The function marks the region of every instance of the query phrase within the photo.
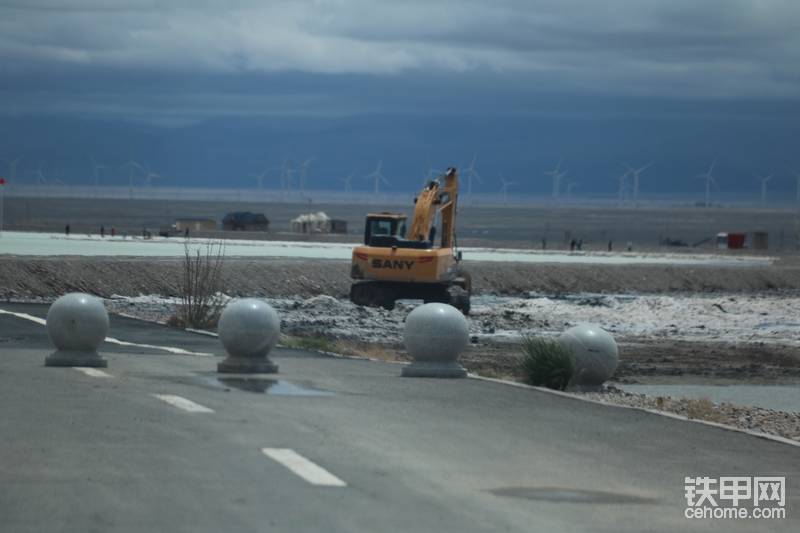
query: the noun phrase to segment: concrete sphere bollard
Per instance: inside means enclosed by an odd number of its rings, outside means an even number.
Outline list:
[[[453,306],[441,303],[428,303],[414,309],[406,318],[404,333],[404,343],[408,352],[413,358],[413,362],[402,369],[402,377],[466,378],[467,372],[456,360],[469,343],[468,323],[463,314]]]
[[[578,325],[568,329],[559,337],[559,342],[573,354],[575,373],[572,381],[575,387],[581,389],[597,389],[612,376],[617,367],[619,359],[617,344],[612,336],[598,325],[586,323]]]
[[[217,370],[221,373],[274,373],[278,371],[278,366],[266,357],[277,342],[280,334],[280,320],[276,311],[266,303],[257,299],[248,298],[237,300],[227,305],[221,314],[218,325],[219,338],[228,354],[227,358],[218,364]]]
[[[105,338],[109,328],[109,317],[102,301],[94,296],[82,293],[69,293],[57,299],[49,308],[46,319],[47,332],[57,350],[45,359],[45,366],[66,367],[107,367],[107,361],[100,356],[97,350]]]

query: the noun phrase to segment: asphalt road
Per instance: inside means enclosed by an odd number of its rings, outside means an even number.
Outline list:
[[[279,375],[227,380],[214,372],[219,357],[175,355],[134,346],[104,345],[108,377],[66,368],[44,368],[43,362],[50,349],[42,325],[0,313],[0,532],[162,531],[178,532],[333,531],[351,532],[588,531],[798,531],[800,519],[800,448],[720,429],[631,410],[593,404],[540,392],[472,379],[450,381],[402,378],[397,364],[338,359],[278,348],[272,355],[281,370]],[[787,476],[787,520],[687,520],[684,516],[684,476]],[[128,342],[170,346],[222,355],[217,339],[168,329],[128,319],[113,318],[110,335]],[[0,304],[1,309],[44,317],[47,307]]]

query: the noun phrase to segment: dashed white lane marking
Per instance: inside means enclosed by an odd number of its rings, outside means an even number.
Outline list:
[[[91,377],[100,378],[111,378],[111,375],[101,370],[95,368],[87,367],[72,367],[77,371],[81,372],[86,375]]]
[[[264,454],[287,468],[297,475],[313,485],[335,487],[347,487],[346,483],[323,468],[295,452],[294,450],[281,448],[262,448]]]
[[[110,337],[105,337],[105,342],[122,346],[128,346],[160,350],[179,355],[187,355],[212,357],[214,354],[202,352],[195,352],[173,347],[135,343],[124,341]],[[46,320],[26,313],[13,312],[0,309],[0,314],[4,314],[13,316],[31,321],[41,325],[46,326]]]
[[[175,407],[191,413],[215,413],[212,409],[209,408],[177,395],[161,394],[154,394],[153,396]]]

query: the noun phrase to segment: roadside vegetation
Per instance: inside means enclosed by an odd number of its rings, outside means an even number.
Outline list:
[[[224,250],[224,244],[220,241],[206,244],[204,249],[198,248],[192,251],[187,240],[184,244],[185,251],[182,264],[180,290],[180,301],[175,317],[170,322],[174,325],[185,328],[204,329],[214,329],[216,325],[225,302],[221,291],[222,287],[222,271],[225,259]]]
[[[540,386],[558,390],[565,390],[570,383],[574,373],[574,364],[572,356],[568,350],[556,341],[531,336],[523,337],[522,346],[523,356],[521,364],[524,382],[534,386]]]

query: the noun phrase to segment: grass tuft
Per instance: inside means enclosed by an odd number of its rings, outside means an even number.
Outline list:
[[[574,364],[571,353],[557,341],[529,336],[523,337],[522,348],[523,353],[522,366],[523,378],[526,383],[536,386],[541,386],[557,390],[565,390],[574,375]]]

